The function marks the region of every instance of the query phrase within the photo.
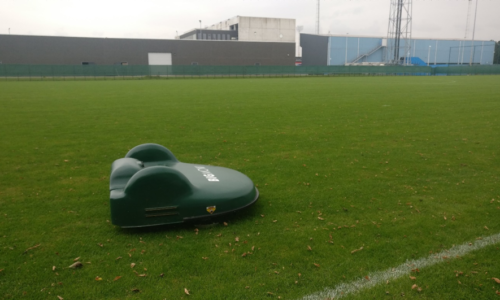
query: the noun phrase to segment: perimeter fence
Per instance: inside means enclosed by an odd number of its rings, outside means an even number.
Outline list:
[[[435,76],[458,75],[500,75],[500,65],[456,66],[439,66],[435,67],[425,66],[191,66],[176,65],[172,66],[125,65],[16,65],[0,64],[0,79],[9,80],[21,80],[32,79],[45,80],[88,79],[117,79],[192,78],[263,77],[293,77],[316,76]]]

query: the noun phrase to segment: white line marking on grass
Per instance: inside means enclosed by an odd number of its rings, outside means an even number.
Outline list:
[[[483,238],[472,243],[465,243],[426,257],[415,260],[407,260],[407,262],[396,267],[373,273],[367,275],[369,279],[361,278],[349,283],[343,283],[333,288],[326,288],[322,291],[302,297],[303,300],[332,299],[337,299],[347,295],[356,293],[373,287],[379,284],[384,283],[388,280],[393,280],[410,274],[412,269],[420,269],[434,265],[442,262],[446,259],[452,259],[469,253],[500,242],[500,233],[487,237]]]

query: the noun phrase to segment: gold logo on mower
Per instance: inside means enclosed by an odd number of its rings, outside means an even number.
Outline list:
[[[210,206],[206,208],[207,212],[210,212],[208,213],[213,214],[215,212],[216,208],[216,206]]]

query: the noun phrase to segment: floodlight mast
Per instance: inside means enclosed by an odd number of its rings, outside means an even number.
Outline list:
[[[471,55],[469,65],[472,66],[472,62],[474,57],[475,48],[474,45],[475,31],[476,25],[477,11],[478,1],[480,0],[476,0],[476,5],[474,19],[473,27],[472,40],[471,45],[472,43]],[[481,64],[481,61],[478,63]]]
[[[385,60],[387,64],[400,64],[409,65],[411,60],[410,58],[411,48],[412,22],[412,0],[391,0],[390,12],[388,26],[386,57]],[[400,53],[404,53],[402,58],[400,57]]]
[[[320,0],[317,0],[317,7],[316,24],[316,34],[319,35],[320,33]]]

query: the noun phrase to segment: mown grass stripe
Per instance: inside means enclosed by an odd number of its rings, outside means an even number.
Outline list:
[[[407,262],[396,267],[373,273],[349,283],[343,283],[333,288],[325,288],[325,290],[309,295],[303,297],[302,300],[332,299],[336,299],[365,290],[369,289],[379,284],[385,283],[388,281],[397,279],[410,274],[415,269],[421,269],[438,264],[447,260],[459,257],[494,244],[500,243],[500,233],[484,238],[481,238],[473,243],[469,242],[451,248],[416,260],[407,260]]]

